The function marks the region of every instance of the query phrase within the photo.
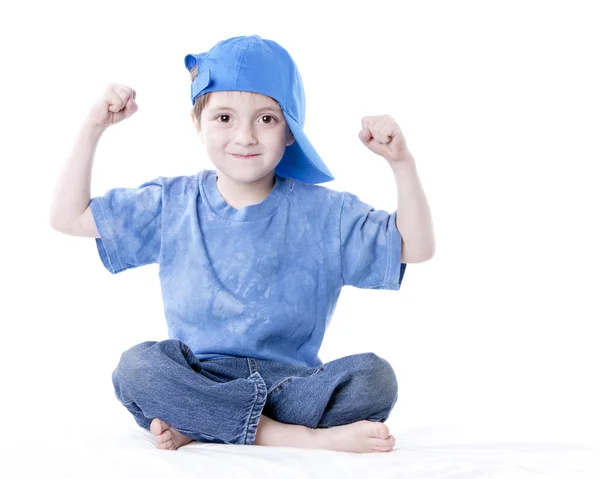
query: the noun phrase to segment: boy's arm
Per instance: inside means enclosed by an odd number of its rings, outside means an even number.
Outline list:
[[[125,85],[111,83],[93,105],[88,115],[80,127],[73,149],[60,171],[54,192],[49,218],[51,228],[69,235],[100,238],[89,204],[91,199],[91,175],[95,151],[103,132],[110,126],[118,123],[134,114],[138,108],[135,101],[136,93],[132,88]]]
[[[53,195],[52,205],[50,211],[50,226],[57,231],[70,235],[96,238],[100,237],[89,206],[91,195],[91,176],[94,157],[97,146],[102,135],[106,128],[86,121],[81,126],[71,153],[64,163],[57,180]]]
[[[415,161],[411,154],[407,152],[407,156],[403,160],[390,164],[396,181],[398,201],[396,225],[402,237],[401,258],[401,263],[420,263],[430,260],[435,252],[435,238],[430,209],[417,172]]]
[[[393,171],[397,187],[398,203],[397,209],[396,226],[401,235],[402,240],[401,251],[401,263],[418,263],[426,261],[432,258],[435,252],[435,238],[429,205],[419,179],[414,158],[407,148],[406,141],[397,123],[388,115],[366,117],[362,118],[362,129],[359,133],[360,140],[373,152],[381,156],[387,160]]]

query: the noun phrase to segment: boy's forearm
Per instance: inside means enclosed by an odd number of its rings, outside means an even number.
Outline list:
[[[426,261],[434,255],[435,249],[435,243],[434,230],[429,206],[417,172],[415,161],[411,154],[405,160],[391,165],[397,185],[398,203],[397,219],[396,224],[403,238],[402,254],[403,262],[419,262]]]
[[[52,200],[52,205],[50,211],[50,223],[52,227],[58,229],[68,227],[79,219],[89,204],[91,193],[91,176],[95,152],[100,139],[106,128],[84,122],[79,130],[71,152],[64,163],[57,178]]]

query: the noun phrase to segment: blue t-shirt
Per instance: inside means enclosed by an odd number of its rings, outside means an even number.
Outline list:
[[[200,360],[224,357],[249,357],[314,367],[323,364],[318,355],[325,331],[332,317],[342,286],[349,285],[361,288],[398,290],[406,267],[400,261],[401,236],[395,224],[396,214],[374,209],[351,194],[276,176],[274,188],[261,203],[236,209],[226,204],[217,187],[215,170],[204,170],[191,176],[161,177],[134,188],[115,188],[91,200],[90,206],[101,238],[96,239],[98,253],[105,267],[113,274],[147,264],[158,263],[161,288],[169,337],[182,340]]]

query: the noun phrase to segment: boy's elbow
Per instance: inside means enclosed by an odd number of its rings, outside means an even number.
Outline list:
[[[66,234],[71,234],[72,228],[73,230],[72,224],[69,223],[62,218],[58,216],[51,214],[48,219],[48,224],[50,228],[58,232]]]
[[[62,228],[60,222],[56,216],[51,213],[48,217],[48,224],[50,227],[52,229],[60,232]]]
[[[66,233],[67,229],[61,224],[52,219],[50,219],[49,224],[50,228],[55,231],[62,233]]]
[[[435,247],[430,248],[427,253],[424,257],[423,262],[429,261],[430,260],[434,257],[435,253]]]

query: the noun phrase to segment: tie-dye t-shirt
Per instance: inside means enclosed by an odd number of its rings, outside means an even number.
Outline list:
[[[249,357],[314,367],[322,364],[318,352],[343,285],[351,285],[360,288],[399,290],[406,265],[400,263],[401,237],[395,224],[396,214],[374,209],[351,194],[276,176],[274,188],[261,203],[236,209],[227,204],[217,189],[215,170],[204,170],[191,176],[160,177],[134,188],[115,188],[91,200],[91,208],[101,238],[96,239],[98,253],[105,267],[113,274],[135,267],[157,263],[169,337],[182,340],[200,360],[227,357]]]

